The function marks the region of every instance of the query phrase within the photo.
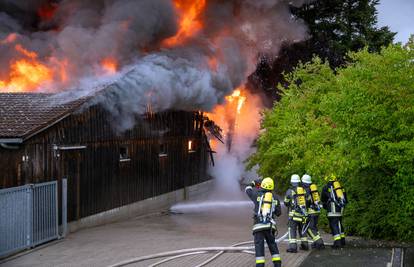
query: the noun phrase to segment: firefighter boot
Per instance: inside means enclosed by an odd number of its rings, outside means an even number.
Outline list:
[[[309,250],[309,246],[307,240],[306,242],[302,241],[300,247],[301,251],[302,250],[308,251]]]
[[[339,239],[340,240],[335,240],[332,246],[332,249],[337,249],[341,248],[341,240]]]
[[[344,247],[346,244],[345,237],[342,237],[340,241],[342,242],[340,242],[342,247]]]
[[[320,238],[318,239],[311,244],[312,249],[318,249],[320,250],[325,248],[323,240]]]
[[[276,261],[274,262],[273,263],[274,267],[281,267],[282,265],[281,266],[281,261]]]

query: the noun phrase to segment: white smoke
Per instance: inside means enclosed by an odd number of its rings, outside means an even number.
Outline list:
[[[233,199],[244,199],[243,185],[247,182],[257,179],[258,177],[255,171],[245,171],[245,160],[253,153],[255,149],[253,145],[254,140],[257,138],[260,127],[262,103],[259,97],[244,91],[242,94],[246,97],[246,100],[240,112],[241,113],[225,114],[218,118],[214,118],[220,126],[222,126],[224,131],[228,132],[231,123],[229,123],[229,115],[235,115],[235,130],[232,136],[231,149],[229,150],[228,144],[219,144],[217,148],[216,165],[210,169],[211,175],[216,178],[215,183],[215,190],[210,198],[215,200],[220,199],[226,200]],[[218,109],[217,112],[223,114],[222,110]]]

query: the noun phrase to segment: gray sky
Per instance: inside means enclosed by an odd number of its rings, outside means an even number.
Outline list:
[[[392,32],[397,32],[397,34],[395,37],[395,42],[401,42],[406,43],[410,35],[414,33],[414,0],[380,0],[380,4],[378,6],[378,22],[379,26],[389,26]]]

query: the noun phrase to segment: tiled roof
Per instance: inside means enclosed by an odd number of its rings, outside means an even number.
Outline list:
[[[65,103],[61,101],[60,98],[53,94],[31,93],[0,93],[0,138],[20,138],[24,139],[29,137],[34,133],[48,127],[49,126],[72,112],[85,102],[86,98]]]

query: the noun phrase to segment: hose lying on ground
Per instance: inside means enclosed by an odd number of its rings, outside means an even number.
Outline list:
[[[182,256],[180,255],[186,254],[186,256],[197,254],[206,253],[217,251],[218,253],[208,260],[198,266],[203,266],[208,263],[215,259],[223,253],[225,252],[248,253],[253,253],[250,250],[254,249],[254,246],[240,247],[233,247],[236,245],[228,247],[212,247],[196,248],[186,249],[171,251],[149,255],[134,258],[117,263],[109,266],[110,267],[116,267],[125,266],[130,264],[152,259],[163,257],[171,257],[167,259],[172,260],[178,258],[177,256]],[[286,237],[288,233],[286,233],[280,238],[275,241],[279,242]],[[152,266],[158,265],[167,261],[166,259],[160,262]],[[247,244],[252,242],[248,241],[240,243],[238,244]],[[222,253],[219,255],[217,254]]]
[[[220,252],[216,254],[212,257],[208,259],[202,263],[196,266],[197,267],[202,267],[206,265],[214,260],[223,254],[224,254],[224,251],[220,251]],[[288,234],[288,232],[286,232],[283,236],[275,240],[278,243],[285,239]],[[233,246],[235,247],[246,244],[252,243],[252,241],[245,241],[247,242],[243,242],[232,245],[233,248]],[[251,253],[254,254],[254,252]]]

